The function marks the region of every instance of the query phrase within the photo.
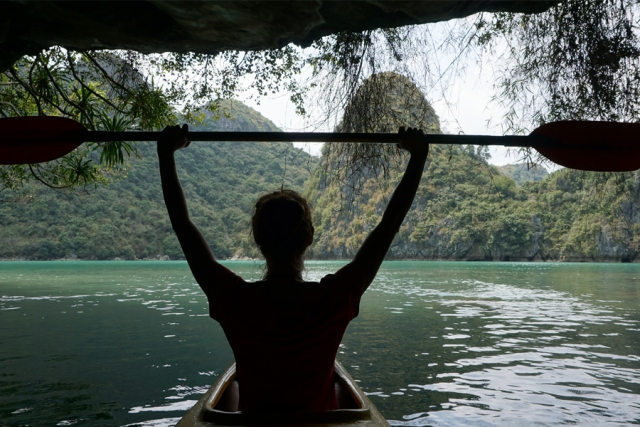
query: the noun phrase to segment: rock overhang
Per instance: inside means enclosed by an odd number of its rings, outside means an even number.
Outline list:
[[[5,70],[22,56],[35,54],[51,46],[59,46],[76,50],[109,49],[129,49],[144,53],[177,52],[191,52],[213,54],[227,50],[258,50],[278,48],[291,43],[305,47],[323,36],[343,31],[358,31],[442,21],[468,16],[481,11],[492,12],[498,11],[532,13],[543,12],[561,0],[517,1],[485,0],[405,1],[383,0],[341,1],[331,0],[279,1],[189,1],[167,0],[123,1],[28,1],[10,0],[0,2],[0,71]]]

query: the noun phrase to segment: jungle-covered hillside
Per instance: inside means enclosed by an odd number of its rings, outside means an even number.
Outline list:
[[[634,237],[639,230],[637,210],[640,174],[598,174],[565,169],[549,175],[543,168],[529,168],[522,163],[499,168],[488,164],[489,155],[486,147],[433,145],[414,203],[388,254],[390,259],[480,260],[533,260],[634,261],[638,252]],[[351,258],[369,232],[379,221],[393,189],[400,178],[407,159],[390,148],[351,144],[337,147],[324,145],[322,167],[315,170],[306,186],[309,197],[315,204],[316,244],[312,247],[311,256],[317,258]],[[340,126],[355,132],[389,132],[401,126],[418,127],[429,133],[441,133],[438,117],[414,83],[403,75],[382,72],[365,81],[347,107]],[[380,159],[377,167],[357,159]]]
[[[635,261],[638,255],[640,234],[640,173],[608,175],[562,169],[546,176],[546,172],[529,173],[524,165],[498,168],[487,164],[487,150],[470,146],[433,146],[416,200],[388,255],[390,259],[612,261]],[[388,179],[370,172],[363,181],[359,193],[349,193],[338,181],[332,181],[320,164],[329,160],[332,152],[326,147],[323,160],[312,157],[288,143],[195,143],[177,154],[178,168],[194,221],[204,232],[216,256],[222,259],[258,256],[249,232],[249,217],[252,205],[258,195],[285,186],[305,193],[313,205],[316,240],[309,253],[310,259],[350,258],[379,219],[402,170],[402,157],[399,166],[388,171]],[[6,194],[0,205],[0,258],[5,259],[181,259],[182,254],[171,229],[162,198],[154,144],[140,145],[140,159],[130,158],[127,177],[82,193],[71,194],[42,187],[34,188],[30,196],[12,200]],[[274,125],[255,111],[235,100],[223,104],[229,117],[207,115],[199,130],[278,131]]]
[[[73,194],[40,187],[29,197],[12,200],[4,194],[5,201],[0,203],[0,258],[48,259],[69,258],[92,259],[138,259],[163,257],[180,258],[182,254],[169,222],[162,196],[154,143],[141,143],[139,147],[140,159],[130,158],[127,177],[107,185],[89,189],[87,194]],[[189,147],[175,154],[178,168],[193,220],[200,226],[218,258],[230,258],[237,254],[244,256],[255,256],[250,244],[249,213],[253,203],[259,195],[285,186],[302,191],[310,172],[318,160],[288,143],[193,142]],[[224,102],[219,115],[207,112],[203,123],[192,130],[227,131],[278,131],[275,125],[252,109],[239,102]]]
[[[415,201],[388,255],[389,259],[486,260],[519,261],[634,261],[638,254],[640,226],[638,203],[640,199],[640,173],[609,175],[564,169],[551,174],[541,181],[529,181],[519,185],[512,179],[502,174],[498,168],[487,164],[482,152],[472,147],[442,147],[434,146]],[[354,200],[346,204],[335,185],[330,185],[318,194],[312,190],[322,186],[323,175],[320,171],[312,176],[307,186],[315,203],[316,243],[312,248],[312,258],[351,258],[368,233],[378,222],[394,185],[402,176],[396,171],[392,171],[390,186],[381,186],[376,179],[367,180],[362,192]]]

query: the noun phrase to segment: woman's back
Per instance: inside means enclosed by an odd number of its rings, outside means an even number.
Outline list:
[[[282,283],[267,281],[248,283],[237,277],[210,297],[210,315],[220,322],[234,352],[237,366],[237,379],[240,385],[240,408],[245,411],[318,411],[336,408],[334,381],[334,358],[348,323],[357,315],[362,286],[351,282],[338,274],[325,277],[320,283],[308,282],[296,282]]]

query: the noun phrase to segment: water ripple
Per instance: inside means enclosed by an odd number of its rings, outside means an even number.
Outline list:
[[[419,298],[423,305],[418,308],[393,311],[409,318],[421,318],[427,324],[440,325],[424,329],[415,326],[406,333],[386,332],[399,342],[397,350],[410,354],[417,353],[411,342],[432,343],[418,348],[434,362],[410,366],[410,359],[403,357],[408,370],[405,376],[414,379],[390,389],[383,387],[372,394],[383,409],[399,406],[394,396],[410,401],[416,410],[392,421],[391,425],[406,426],[485,426],[522,424],[531,425],[616,425],[640,423],[640,358],[638,354],[638,305],[626,306],[623,299],[599,297],[600,290],[591,286],[587,292],[584,282],[574,286],[570,278],[557,281],[583,290],[580,294],[550,287],[547,278],[539,274],[528,278],[526,286],[518,276],[510,276],[511,283],[472,279],[429,280],[426,274],[402,283],[391,275],[382,278],[374,288],[389,307],[396,307],[407,298]],[[414,396],[395,394],[402,388],[409,389]],[[434,329],[441,332],[434,337]],[[454,347],[450,341],[459,341]]]

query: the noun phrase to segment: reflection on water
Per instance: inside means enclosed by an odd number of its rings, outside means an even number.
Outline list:
[[[425,426],[474,425],[573,425],[631,424],[640,423],[640,360],[638,349],[640,311],[636,275],[640,270],[637,266],[490,264],[400,263],[383,271],[354,331],[360,342],[346,336],[344,356],[358,364],[356,375],[364,382],[375,377],[367,392],[393,425]],[[412,268],[412,273],[402,278],[402,268]],[[366,315],[378,324],[366,326]],[[367,329],[386,328],[382,334]],[[357,347],[358,358],[352,354]],[[616,280],[613,284],[603,278]],[[395,337],[392,345],[387,339]]]
[[[360,316],[350,326],[337,356],[394,426],[584,425],[627,425],[640,423],[640,265],[399,262],[386,263],[363,300]],[[220,327],[208,318],[205,300],[184,263],[151,262],[1,263],[0,270],[0,417],[5,425],[172,426],[229,364],[233,358]],[[250,280],[263,274],[257,263],[235,261],[228,266]],[[315,280],[339,267],[340,263],[316,262],[309,265],[308,279]]]

